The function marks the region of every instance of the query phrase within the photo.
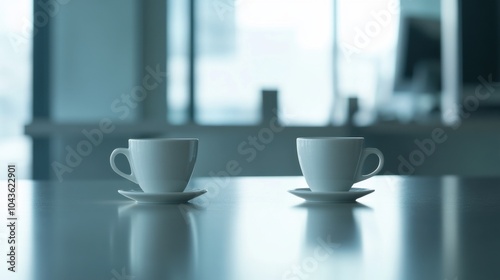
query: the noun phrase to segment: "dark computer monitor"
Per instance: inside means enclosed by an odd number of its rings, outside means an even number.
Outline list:
[[[461,0],[460,11],[461,17],[459,22],[460,24],[461,49],[460,49],[462,61],[462,82],[465,84],[478,83],[478,75],[486,77],[491,74],[495,77],[499,77],[500,45],[500,24],[500,9],[500,1],[494,0],[481,1],[469,0]]]
[[[461,85],[462,95],[461,97],[462,101],[468,96],[474,95],[477,86],[484,82],[480,77],[484,78],[485,80],[500,81],[500,0],[477,1],[473,0],[460,0],[458,6],[459,18],[458,16],[459,44],[458,52],[459,54],[459,81]],[[491,109],[500,110],[500,90],[493,92],[490,98],[481,102],[480,107],[483,111]]]
[[[395,92],[422,92],[439,93],[441,89],[441,24],[439,19],[411,16],[401,17],[399,37],[398,38],[398,51],[396,61],[395,86]]]

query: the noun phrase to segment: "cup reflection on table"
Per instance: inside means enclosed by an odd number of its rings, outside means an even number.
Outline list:
[[[305,256],[310,256],[302,261],[303,272],[315,276],[311,278],[332,275],[338,276],[342,279],[350,277],[345,279],[357,279],[362,276],[359,270],[359,264],[362,260],[362,244],[361,231],[355,219],[354,212],[358,209],[371,209],[359,203],[336,204],[322,203],[305,203],[298,206],[307,210],[307,216],[305,242]]]
[[[193,216],[194,207],[188,204],[173,205],[155,204],[134,204],[126,209],[126,215],[130,217],[129,255],[130,268],[130,275],[138,279],[191,279],[195,277],[197,240],[195,220]]]

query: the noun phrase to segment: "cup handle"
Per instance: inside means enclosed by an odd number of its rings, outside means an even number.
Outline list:
[[[110,165],[114,172],[126,179],[138,184],[133,171],[130,158],[130,153],[128,149],[126,148],[117,148],[111,153],[110,158]],[[115,157],[119,154],[123,154],[127,159],[131,168],[131,174],[127,174],[118,169],[115,163]]]
[[[366,148],[363,150],[355,181],[355,183],[365,180],[379,173],[383,166],[384,162],[384,157],[381,151],[375,148]],[[367,157],[372,154],[375,154],[379,159],[379,163],[376,169],[370,173],[366,175],[362,174],[362,168]]]

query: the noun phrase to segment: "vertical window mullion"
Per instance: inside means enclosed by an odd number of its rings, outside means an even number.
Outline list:
[[[196,31],[196,15],[195,11],[196,9],[195,5],[196,5],[195,0],[189,0],[188,18],[189,20],[189,31],[188,44],[189,48],[188,67],[188,93],[189,97],[188,114],[188,122],[194,123],[196,121],[195,108],[195,71]]]

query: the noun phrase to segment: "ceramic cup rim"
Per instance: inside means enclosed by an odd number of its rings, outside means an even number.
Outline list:
[[[133,138],[128,140],[130,141],[128,142],[178,142],[195,141],[195,142],[200,140],[197,138]]]
[[[312,140],[335,141],[345,141],[360,140],[364,140],[364,137],[358,137],[360,136],[352,137],[330,137],[326,136],[324,137],[298,137],[297,140],[301,140],[302,141],[306,140],[308,141]]]

